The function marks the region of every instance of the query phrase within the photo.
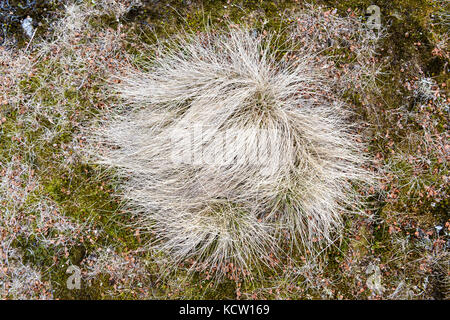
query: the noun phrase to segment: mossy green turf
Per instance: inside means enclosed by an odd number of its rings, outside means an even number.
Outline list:
[[[61,161],[62,146],[70,142],[78,130],[74,124],[67,124],[58,136],[48,143],[36,144],[36,149],[26,153],[40,178],[42,188],[36,191],[44,194],[54,201],[67,217],[82,224],[87,222],[102,231],[100,236],[73,246],[70,250],[68,258],[72,264],[79,264],[87,252],[106,246],[113,246],[117,252],[127,252],[140,247],[132,229],[126,226],[133,218],[121,213],[120,200],[112,195],[116,184],[101,174],[101,169],[79,162],[73,163],[64,168],[56,164]],[[281,30],[287,25],[286,15],[302,4],[291,1],[224,1],[192,1],[189,6],[183,1],[171,1],[150,5],[131,11],[121,22],[134,28],[128,30],[129,51],[138,62],[146,59],[137,41],[153,43],[156,35],[163,37],[182,28],[198,31],[205,27],[205,22],[210,20],[213,27],[223,25],[226,18],[234,22],[247,22],[263,30]],[[379,80],[383,96],[374,98],[376,102],[382,101],[386,110],[397,108],[402,104],[407,93],[402,85],[404,75],[400,70],[403,61],[417,59],[427,76],[434,77],[438,83],[446,81],[450,86],[444,67],[448,61],[430,54],[432,49],[429,15],[434,9],[433,1],[408,0],[392,1],[376,1],[382,13],[382,24],[387,27],[387,37],[382,41],[383,54],[388,52],[391,60],[388,74]],[[381,263],[388,263],[392,257],[392,241],[386,220],[389,211],[393,209],[391,204],[381,202],[375,214],[375,223],[361,223],[362,219],[347,219],[345,232],[338,246],[329,249],[326,254],[323,277],[334,281],[332,297],[353,298],[358,287],[355,278],[343,271],[341,265],[349,253],[356,252],[362,257],[370,255],[377,257]],[[99,276],[89,287],[83,285],[82,290],[67,290],[66,260],[54,261],[54,250],[42,246],[31,239],[19,238],[14,244],[25,252],[25,260],[46,271],[42,277],[52,283],[54,298],[83,299],[105,298],[113,287],[106,275]],[[239,285],[242,292],[255,292],[260,288],[268,287],[283,272],[266,268],[265,280],[242,281],[226,280],[211,287],[211,281],[199,274],[193,276],[184,286],[184,293],[174,293],[169,282],[162,281],[155,284],[157,296],[163,297],[172,292],[171,298],[187,297],[192,299],[207,298],[217,299],[234,298]],[[52,125],[43,120],[41,129],[35,131],[22,127],[15,121],[17,110],[13,111],[4,106],[0,112],[9,119],[0,128],[0,160],[9,161],[12,154],[3,150],[20,150],[19,142],[9,139],[16,134],[31,142],[40,138],[46,127]],[[67,88],[64,97],[67,101],[67,109],[80,121],[86,121],[97,112],[88,97],[91,91],[100,89],[95,87],[88,89]],[[39,95],[44,103],[50,106],[57,102],[49,88],[41,89],[42,74],[52,75],[47,61],[41,61],[37,67],[37,75],[22,81],[20,85],[23,91]],[[424,219],[427,226],[442,223],[448,218],[445,211],[448,205],[446,201],[433,209],[428,202],[415,208]],[[392,120],[381,115],[380,132],[372,141],[369,148],[372,154],[381,153],[389,159],[391,152],[383,133],[394,125]],[[357,10],[357,14],[364,15],[365,9],[374,2],[370,0],[313,1],[336,9],[343,15],[347,14],[347,9]],[[284,284],[282,296],[296,299],[321,297],[320,292],[311,289],[301,290],[291,293],[285,288],[291,284]],[[103,16],[91,21],[95,28],[117,27],[117,20],[108,16]],[[373,115],[366,112],[358,96],[350,96],[349,101],[361,109],[359,113],[370,122]],[[142,253],[142,258],[149,262],[147,266],[149,274],[158,270],[149,254]],[[398,203],[414,206],[418,203],[411,200],[402,189],[399,195],[404,200]],[[407,163],[400,162],[396,169],[404,172],[406,180],[411,169]],[[302,275],[294,285],[301,287],[306,279]],[[444,131],[446,117],[436,119]],[[122,294],[115,298],[125,299],[134,298],[132,294]],[[366,288],[358,297],[363,299],[371,294]],[[264,296],[273,299],[278,294],[274,292]],[[433,180],[441,178],[430,174],[426,179]],[[416,277],[410,276],[410,282],[417,283]],[[418,41],[423,44],[419,49],[414,45]],[[404,235],[414,230],[402,230]],[[417,257],[413,255],[406,258],[411,260]]]

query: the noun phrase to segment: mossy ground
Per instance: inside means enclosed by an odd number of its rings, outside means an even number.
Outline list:
[[[369,151],[382,167],[388,163],[396,174],[384,178],[382,192],[373,198],[373,218],[361,217],[347,218],[345,232],[338,243],[326,251],[313,265],[294,266],[285,261],[265,271],[264,279],[242,279],[233,275],[219,283],[213,283],[207,274],[201,272],[185,280],[183,273],[162,278],[158,278],[159,268],[150,252],[139,251],[149,235],[139,234],[129,226],[134,218],[122,213],[120,199],[112,195],[118,185],[102,173],[102,169],[88,165],[80,160],[60,165],[71,152],[69,145],[79,132],[79,124],[88,121],[98,112],[96,94],[101,88],[97,86],[68,86],[62,96],[57,96],[45,82],[57,73],[59,67],[42,59],[35,67],[34,76],[26,77],[19,83],[20,91],[34,97],[38,96],[41,103],[50,107],[63,101],[70,120],[57,127],[46,118],[38,119],[40,127],[35,130],[21,124],[18,118],[21,109],[11,104],[1,105],[0,115],[7,119],[0,127],[0,161],[6,163],[27,146],[24,155],[40,179],[40,188],[27,201],[40,201],[43,195],[56,204],[63,215],[78,225],[89,226],[86,238],[80,237],[66,247],[49,247],[32,238],[18,237],[13,244],[24,252],[24,261],[44,270],[43,279],[51,284],[53,297],[65,299],[138,298],[188,298],[192,299],[269,298],[309,299],[314,298],[448,298],[448,260],[439,259],[446,250],[450,225],[448,213],[448,156],[429,150],[423,142],[427,134],[437,138],[448,134],[448,55],[436,53],[436,42],[447,30],[441,25],[433,27],[431,15],[438,10],[434,1],[416,0],[377,1],[386,33],[378,57],[386,62],[385,73],[379,80],[380,93],[367,97],[373,108],[368,109],[359,95],[349,95],[349,103],[355,105],[359,121],[369,123],[371,135],[367,135]],[[249,24],[260,30],[279,30],[287,26],[288,17],[303,4],[299,1],[192,1],[172,0],[164,2],[144,1],[143,7],[133,9],[118,21],[107,14],[91,19],[92,28],[98,30],[123,28],[125,48],[136,64],[147,59],[142,47],[183,28],[201,32],[209,20],[213,28],[229,21]],[[154,275],[124,283],[134,289],[121,290],[112,274],[101,273],[88,285],[83,282],[81,290],[69,290],[66,286],[67,277],[66,270],[69,264],[80,265],[88,255],[110,246],[126,260],[140,259],[143,274]],[[312,1],[337,10],[342,15],[364,15],[372,0]],[[439,100],[420,102],[414,94],[414,86],[420,78],[433,78],[439,87]],[[366,284],[372,273],[366,271],[371,263],[380,269],[384,293],[375,293]],[[43,138],[49,129],[59,132],[50,141]],[[407,137],[413,132],[419,139],[412,140]],[[438,235],[434,226],[444,226]],[[293,260],[302,261],[302,256],[293,256]],[[95,75],[88,74],[94,84]],[[66,251],[62,256],[55,251]],[[129,264],[130,272],[135,264]],[[424,111],[428,116],[422,119]]]

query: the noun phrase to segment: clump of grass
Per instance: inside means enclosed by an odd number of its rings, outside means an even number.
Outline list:
[[[141,227],[155,236],[149,247],[165,254],[170,269],[176,269],[179,263],[191,259],[197,269],[210,269],[219,277],[230,263],[239,270],[259,269],[262,265],[272,266],[281,254],[300,250],[312,254],[319,244],[328,245],[334,241],[334,234],[341,229],[342,215],[358,211],[363,201],[353,188],[354,183],[372,183],[372,176],[363,166],[367,161],[363,147],[347,122],[348,110],[334,93],[326,68],[334,68],[325,58],[303,48],[295,53],[296,45],[272,34],[258,35],[245,28],[238,27],[195,34],[184,33],[156,46],[155,53],[145,70],[130,70],[129,74],[119,78],[114,88],[122,102],[117,114],[103,121],[91,133],[95,162],[110,166],[122,179],[123,197],[128,200],[129,210],[141,218]]]

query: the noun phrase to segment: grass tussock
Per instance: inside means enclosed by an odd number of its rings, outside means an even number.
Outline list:
[[[250,270],[262,263],[268,264],[282,253],[300,249],[313,254],[318,244],[330,245],[341,227],[342,215],[359,211],[362,200],[352,187],[356,183],[372,183],[372,174],[362,166],[368,162],[363,149],[347,120],[348,112],[345,106],[333,92],[332,82],[323,70],[327,65],[327,59],[302,48],[295,56],[293,43],[283,43],[287,51],[278,50],[280,38],[270,34],[258,35],[245,28],[231,28],[225,31],[209,31],[199,35],[183,34],[159,45],[146,71],[134,70],[120,79],[114,88],[122,102],[119,113],[94,130],[93,146],[99,145],[97,162],[112,167],[123,178],[122,193],[129,202],[129,209],[140,217],[143,228],[154,235],[155,240],[150,243],[151,248],[166,254],[173,269],[181,262],[192,259],[197,267],[212,269],[219,275],[230,262],[240,270]]]

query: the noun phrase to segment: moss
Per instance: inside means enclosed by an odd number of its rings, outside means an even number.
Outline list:
[[[75,220],[82,225],[89,222],[91,228],[101,229],[103,233],[101,238],[91,237],[90,241],[78,239],[79,243],[69,249],[67,260],[61,259],[54,261],[55,257],[60,256],[56,251],[64,249],[60,247],[50,247],[35,241],[33,237],[19,239],[14,245],[25,250],[25,261],[38,266],[48,272],[42,277],[47,281],[51,282],[54,290],[53,294],[55,298],[70,299],[97,299],[102,297],[101,293],[110,287],[102,277],[94,281],[91,285],[80,290],[68,290],[66,284],[68,275],[66,271],[69,264],[79,265],[87,252],[92,252],[101,247],[113,245],[120,252],[136,249],[139,245],[132,232],[123,226],[128,222],[126,217],[117,214],[118,204],[109,194],[108,187],[104,187],[104,182],[100,180],[96,181],[94,171],[86,165],[80,165],[75,168],[70,178],[60,171],[46,171],[46,178],[41,182],[44,187],[44,193],[58,204],[59,208],[65,216]]]
[[[51,79],[57,75],[59,66],[42,59],[36,65],[35,75],[19,81],[19,90],[30,96],[37,96],[40,104],[44,107],[48,107],[52,118],[38,114],[36,118],[39,125],[35,128],[22,125],[23,115],[12,105],[2,106],[2,113],[8,120],[0,126],[0,160],[4,163],[10,162],[13,156],[22,155],[28,163],[33,164],[41,186],[36,195],[29,195],[26,205],[30,207],[45,197],[55,202],[62,215],[74,221],[79,225],[89,224],[91,228],[102,230],[103,234],[100,239],[93,235],[88,239],[76,239],[76,243],[67,248],[60,245],[54,246],[41,242],[34,236],[26,238],[20,237],[14,242],[14,246],[22,249],[25,263],[30,263],[45,271],[42,279],[51,283],[54,297],[66,299],[94,299],[102,297],[101,293],[113,288],[100,279],[82,290],[68,290],[66,284],[68,263],[78,265],[86,252],[91,252],[102,246],[113,245],[119,252],[137,248],[139,244],[132,231],[124,226],[131,221],[128,217],[120,214],[120,201],[110,195],[113,184],[100,177],[96,168],[77,162],[63,166],[64,159],[63,153],[65,144],[71,142],[77,130],[72,121],[65,121],[55,126],[63,116],[54,107],[63,101],[67,118],[79,121],[93,115],[90,96],[68,85],[62,95],[52,92],[45,79]],[[50,140],[43,137],[47,130],[53,130],[57,134]],[[16,136],[27,142],[27,149],[23,151],[23,142],[11,139]],[[61,256],[61,250],[69,250],[66,259],[54,259]],[[49,229],[47,236],[55,236],[54,229]]]

